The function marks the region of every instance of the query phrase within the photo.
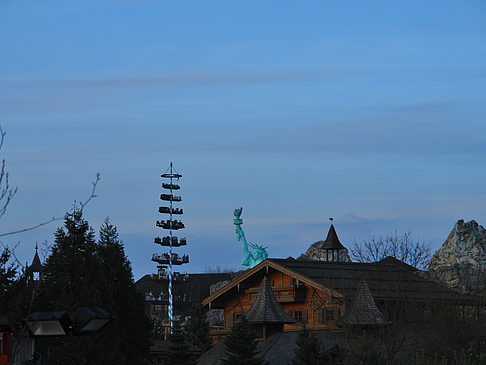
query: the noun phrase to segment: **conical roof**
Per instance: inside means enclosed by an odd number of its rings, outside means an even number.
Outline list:
[[[296,320],[286,313],[275,297],[266,275],[263,279],[256,298],[252,306],[245,315],[246,319],[251,323],[296,323]]]
[[[381,312],[377,307],[375,303],[366,281],[362,280],[359,284],[356,294],[349,311],[346,315],[343,320],[346,325],[357,326],[369,326],[384,325],[389,324]]]
[[[40,261],[37,250],[37,244],[35,250],[35,255],[33,259],[32,263],[29,268],[31,272],[41,272],[43,268],[43,267]]]
[[[333,225],[331,224],[326,240],[323,245],[323,248],[328,249],[345,249],[345,247],[340,242],[335,229]]]

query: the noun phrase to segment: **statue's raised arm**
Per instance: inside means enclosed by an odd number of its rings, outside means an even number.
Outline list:
[[[248,243],[245,236],[244,232],[241,226],[243,223],[242,219],[240,218],[242,213],[242,207],[238,208],[240,209],[235,209],[234,212],[235,219],[234,220],[235,229],[238,241],[241,241],[241,246],[243,255],[242,264],[244,266],[248,266],[250,269],[257,265],[268,257],[268,253],[266,251],[266,247],[259,246],[254,244],[250,243],[250,247],[253,249],[253,253],[250,252],[248,248]]]

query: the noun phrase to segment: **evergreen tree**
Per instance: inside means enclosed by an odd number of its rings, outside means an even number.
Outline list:
[[[38,300],[35,307],[35,311],[66,311],[73,312],[82,307],[103,307],[101,293],[103,289],[101,278],[101,265],[96,256],[96,245],[93,230],[83,218],[81,212],[75,209],[72,213],[66,214],[63,228],[58,228],[55,234],[55,241],[44,267],[44,276]],[[101,333],[88,336],[67,336],[53,339],[49,338],[42,338],[36,339],[36,351],[40,355],[42,364],[98,364],[97,359],[103,351],[100,341]]]
[[[94,231],[82,217],[82,213],[76,209],[71,213],[66,214],[64,221],[64,228],[58,228],[55,234],[55,241],[45,265],[40,304],[41,311],[74,311],[82,307],[91,307],[96,306],[101,307],[101,294],[104,289],[104,283],[100,282],[101,270],[101,265],[96,255],[97,246],[95,240]]]
[[[102,295],[103,309],[114,315],[115,319],[106,329],[104,345],[108,351],[103,354],[103,358],[108,362],[123,364],[142,364],[147,355],[149,350],[150,322],[144,311],[144,302],[142,296],[136,291],[130,263],[125,255],[123,244],[119,241],[116,227],[111,224],[107,218],[100,229],[100,236],[97,253],[102,265],[102,274],[103,280],[107,285]]]
[[[211,345],[211,339],[209,335],[209,326],[203,306],[200,304],[192,307],[190,315],[190,319],[186,329],[186,337],[189,342],[201,350],[203,353],[209,349]]]
[[[3,320],[8,320],[9,324],[14,332],[21,326],[18,320],[20,318],[24,318],[28,313],[28,308],[33,298],[33,292],[27,280],[27,275],[20,273],[17,265],[11,262],[11,252],[8,248],[4,248],[0,254],[0,314],[6,316]]]
[[[32,284],[28,279],[27,271],[20,272],[17,265],[11,262],[11,252],[8,248],[4,248],[0,254],[0,314],[5,317],[2,319],[7,322],[12,335],[10,346],[10,353],[8,359],[9,364],[15,363],[16,355],[22,350],[18,342],[14,340],[28,336],[24,324],[19,320],[28,316],[31,304],[34,298],[35,293]]]
[[[6,308],[10,298],[15,282],[15,278],[17,274],[17,267],[13,264],[10,261],[11,254],[9,249],[5,247],[0,254],[0,312],[6,313]]]
[[[226,357],[223,361],[224,365],[265,365],[265,362],[257,357],[257,351],[256,349],[257,345],[253,328],[243,315],[233,326],[232,331],[225,339],[226,351]]]
[[[173,331],[171,335],[169,336],[167,349],[162,357],[162,365],[195,365],[196,363],[194,356],[189,353],[189,347],[185,340],[184,335],[179,322],[174,322]]]
[[[86,336],[68,336],[60,338],[36,340],[36,350],[40,355],[43,364],[143,364],[148,352],[149,325],[143,312],[143,302],[135,291],[130,265],[124,253],[122,244],[119,242],[116,230],[107,220],[101,229],[99,245],[95,242],[94,233],[77,209],[65,216],[64,227],[57,230],[53,247],[44,268],[44,275],[37,311],[75,311],[83,307],[101,307],[116,318],[104,329],[98,333]]]
[[[297,347],[294,353],[294,357],[291,362],[292,365],[322,365],[327,363],[324,359],[324,357],[320,350],[319,344],[317,340],[311,332],[304,326],[303,327],[297,338],[296,343]]]

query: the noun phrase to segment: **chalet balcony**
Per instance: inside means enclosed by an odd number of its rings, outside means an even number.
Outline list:
[[[272,290],[278,302],[283,303],[300,303],[305,301],[306,289],[305,285],[289,285],[287,286],[272,286]],[[253,302],[258,294],[259,288],[250,288],[248,290],[249,298],[250,302]]]

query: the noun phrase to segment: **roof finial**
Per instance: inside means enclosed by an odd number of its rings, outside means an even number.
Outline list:
[[[38,248],[37,241],[36,242],[35,249],[37,253]]]
[[[331,223],[332,224],[333,224],[334,218],[332,217],[330,217],[329,220]]]

